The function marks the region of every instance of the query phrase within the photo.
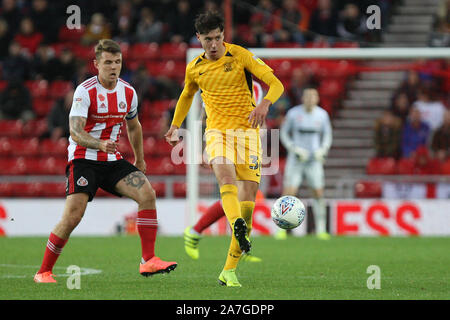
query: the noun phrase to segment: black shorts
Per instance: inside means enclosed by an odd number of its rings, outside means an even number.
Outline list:
[[[75,193],[87,193],[89,196],[89,201],[92,201],[99,187],[100,188],[110,193],[120,197],[123,196],[115,191],[115,187],[118,182],[132,172],[138,171],[140,170],[124,159],[113,161],[98,161],[83,159],[76,159],[70,162],[69,162],[66,168],[66,196]]]

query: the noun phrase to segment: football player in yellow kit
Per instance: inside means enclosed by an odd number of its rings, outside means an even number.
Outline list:
[[[220,188],[220,192],[223,208],[233,231],[232,237],[225,265],[219,277],[219,283],[228,286],[242,286],[237,279],[235,271],[242,253],[250,251],[251,245],[249,239],[252,223],[252,216],[261,176],[261,145],[258,127],[263,124],[269,108],[281,95],[284,89],[282,84],[275,76],[272,69],[261,60],[243,47],[224,42],[224,21],[222,16],[215,12],[206,12],[198,16],[195,21],[196,34],[205,52],[191,61],[186,68],[185,85],[177,103],[171,126],[165,136],[170,145],[175,145],[179,140],[177,130],[185,119],[191,105],[195,93],[200,89],[207,117],[205,134],[206,138],[206,152]],[[269,90],[261,102],[257,106],[252,93],[252,74],[269,86]]]

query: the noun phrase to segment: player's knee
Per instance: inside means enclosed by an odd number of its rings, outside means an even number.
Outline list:
[[[139,196],[138,201],[137,201],[139,205],[145,207],[149,207],[153,206],[156,200],[156,193],[154,189],[149,185],[148,187],[143,190],[142,191]]]

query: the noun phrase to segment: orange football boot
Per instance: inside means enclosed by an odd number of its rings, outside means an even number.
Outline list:
[[[143,264],[141,262],[139,269],[140,274],[146,277],[151,276],[154,274],[161,273],[168,273],[173,270],[177,267],[177,263],[175,262],[169,262],[163,261],[158,257],[155,256]]]
[[[40,273],[36,273],[34,277],[34,281],[37,283],[57,283],[57,282],[53,277],[53,275],[51,271],[47,271],[47,272]]]

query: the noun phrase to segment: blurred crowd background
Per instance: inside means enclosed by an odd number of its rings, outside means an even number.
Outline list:
[[[178,0],[108,0],[92,1],[2,0],[0,10],[0,137],[1,175],[33,175],[64,174],[65,141],[69,134],[68,117],[74,88],[87,78],[97,74],[93,64],[93,46],[99,39],[112,38],[122,45],[124,62],[121,77],[136,88],[140,102],[139,111],[143,125],[148,159],[155,171],[148,174],[185,174],[185,169],[164,164],[170,151],[161,139],[173,114],[173,109],[183,85],[187,48],[200,46],[195,34],[193,22],[198,13],[209,10],[223,11],[222,1]],[[233,1],[233,26],[232,42],[249,48],[378,47],[383,45],[382,31],[389,26],[391,16],[404,0],[363,0],[359,1],[339,0],[249,0],[245,1]],[[369,174],[377,159],[389,159],[397,167],[391,173],[408,174],[450,174],[450,165],[444,166],[450,156],[450,59],[430,61],[417,61],[411,70],[404,70],[404,78],[390,96],[390,104],[373,122],[373,161],[366,166]],[[279,128],[287,109],[300,103],[303,88],[312,84],[319,88],[321,104],[333,118],[338,117],[349,90],[347,84],[357,76],[362,64],[357,61],[340,62],[279,59],[265,59],[286,86],[285,94],[270,110],[267,123],[269,128]],[[450,42],[450,0],[436,0],[439,4],[433,16],[431,30],[427,45],[449,46]],[[381,10],[381,30],[371,30],[366,26],[367,8],[376,4]],[[65,11],[73,3],[81,8],[81,28],[73,30],[66,28],[66,21],[70,14]],[[131,153],[129,146],[122,144],[123,153]],[[44,168],[35,167],[40,160],[45,162]]]

